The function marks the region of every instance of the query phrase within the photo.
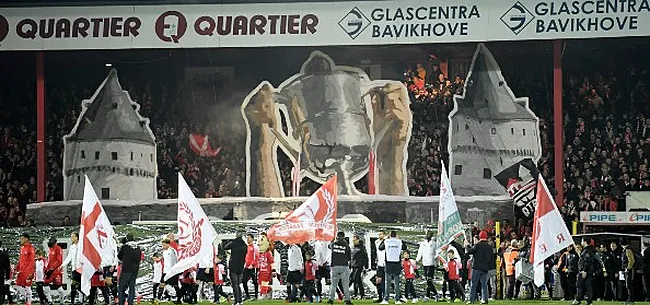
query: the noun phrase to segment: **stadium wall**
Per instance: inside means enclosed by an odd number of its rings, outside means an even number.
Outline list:
[[[350,214],[363,214],[372,221],[378,223],[430,223],[432,219],[437,222],[438,204],[438,197],[388,196],[338,196],[338,218]],[[202,206],[208,216],[221,219],[232,217],[241,220],[250,220],[260,215],[275,212],[287,212],[293,210],[304,201],[307,197],[273,198],[250,198],[221,198],[199,199]],[[112,200],[102,201],[103,206],[113,224],[123,224],[141,220],[176,220],[177,212],[176,200],[172,199],[162,200],[132,201],[116,201]],[[506,196],[499,197],[481,196],[475,196],[467,197],[457,196],[456,200],[464,223],[477,222],[481,225],[489,219],[508,219],[513,217],[513,209],[512,200]],[[73,224],[80,218],[81,206],[81,201],[61,201],[27,205],[27,216],[38,225],[60,225],[65,216],[69,216]]]

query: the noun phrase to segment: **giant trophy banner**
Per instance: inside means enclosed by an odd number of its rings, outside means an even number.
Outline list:
[[[331,175],[337,174],[339,194],[350,195],[360,194],[354,183],[366,175],[370,168],[370,152],[374,151],[374,158],[382,164],[378,174],[376,189],[378,194],[397,195],[408,195],[406,164],[408,157],[407,149],[412,127],[412,114],[409,108],[410,101],[405,84],[394,80],[371,80],[363,70],[353,67],[336,65],[331,57],[316,50],[304,63],[299,73],[288,78],[275,89],[269,82],[263,82],[246,97],[241,107],[247,130],[246,149],[246,182],[247,196],[284,197],[277,157],[278,146],[305,176],[321,184],[325,183]],[[286,118],[286,127],[283,123],[282,117]]]

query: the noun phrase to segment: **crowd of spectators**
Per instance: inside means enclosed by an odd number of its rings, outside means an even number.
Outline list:
[[[625,69],[614,73],[570,74],[564,80],[565,124],[565,204],[561,209],[568,221],[575,218],[581,210],[621,210],[625,191],[650,190],[650,179],[648,172],[650,149],[650,94],[647,87],[650,82],[648,70]],[[215,77],[185,81],[171,78],[156,80],[120,73],[122,85],[141,106],[140,113],[149,119],[158,144],[158,198],[176,198],[176,172],[181,171],[197,196],[206,197],[244,196],[245,170],[245,134],[229,121],[221,122],[210,117],[209,107],[217,93],[230,84]],[[435,65],[426,62],[405,68],[404,81],[409,90],[414,121],[407,166],[409,192],[415,196],[433,196],[438,194],[442,161],[448,161],[447,143],[448,115],[453,107],[453,95],[463,93],[464,79],[458,75],[449,80]],[[34,107],[32,102],[35,98],[34,85],[29,78],[0,82],[0,103],[11,110],[0,113],[0,225],[23,226],[31,224],[24,216],[25,205],[36,201],[36,141]],[[62,200],[62,137],[72,129],[79,114],[81,100],[90,97],[102,78],[79,75],[75,78],[66,76],[47,83],[48,108],[47,123],[47,178],[46,201]],[[540,116],[540,134],[542,141],[543,155],[538,165],[549,185],[553,185],[553,122],[549,112],[552,88],[527,72],[525,76],[513,76],[509,84],[517,96],[529,96],[534,111]],[[190,133],[209,134],[212,146],[222,149],[216,157],[199,157],[189,148],[188,140]],[[282,153],[278,153],[285,196],[291,194],[291,162]],[[306,178],[301,182],[300,195],[310,195],[318,188],[317,184]],[[360,191],[368,190],[365,178],[356,184]]]

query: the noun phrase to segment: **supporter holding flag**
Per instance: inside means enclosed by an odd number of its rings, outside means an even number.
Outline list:
[[[72,232],[70,236],[71,243],[68,250],[68,254],[60,267],[65,268],[70,263],[72,267],[72,272],[70,292],[70,303],[74,304],[77,294],[80,290],[81,275],[78,270],[80,270],[80,261],[76,258],[78,258],[78,246],[79,236],[77,232]],[[59,302],[63,303],[63,297]]]

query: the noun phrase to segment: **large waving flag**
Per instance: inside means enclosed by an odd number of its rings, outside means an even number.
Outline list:
[[[164,275],[166,280],[198,264],[207,257],[212,256],[213,247],[213,243],[217,236],[215,231],[207,216],[180,173],[178,175],[178,211],[177,218],[178,228],[177,263]]]
[[[442,163],[442,170],[438,214],[438,226],[437,243],[439,250],[443,250],[447,248],[447,245],[457,238],[464,234],[464,229],[461,221],[460,214],[457,207],[451,186],[445,167],[444,163]],[[439,254],[439,258],[445,260],[447,256]]]
[[[551,256],[574,243],[570,233],[541,175],[538,176],[537,183],[537,202],[534,216],[532,244],[530,254],[530,260],[533,264],[534,282],[538,287],[544,284],[544,261]]]
[[[85,175],[85,184],[82,209],[79,236],[78,251],[79,255],[77,256],[82,270],[78,270],[81,274],[81,290],[85,295],[89,295],[91,286],[91,277],[101,266],[102,261],[112,260],[117,247],[115,240],[115,234],[112,226],[94,190],[88,177]]]
[[[337,177],[333,176],[300,206],[291,213],[281,222],[272,226],[267,233],[269,240],[276,241],[281,241],[288,244],[301,244],[307,241],[318,240],[329,242],[333,240],[337,232]]]

